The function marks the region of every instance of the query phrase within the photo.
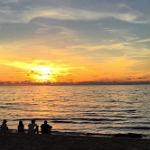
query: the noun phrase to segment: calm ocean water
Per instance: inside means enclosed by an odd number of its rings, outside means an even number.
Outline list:
[[[130,132],[135,133],[150,134],[150,85],[117,85],[95,86],[91,85],[89,86],[0,86],[0,119],[8,118],[8,122],[9,128],[15,129],[18,123],[18,119],[23,119],[26,126],[31,118],[37,118],[37,122],[40,126],[44,119],[47,119],[51,125],[53,125],[54,130],[66,132],[98,133],[107,134],[122,133],[126,133]]]

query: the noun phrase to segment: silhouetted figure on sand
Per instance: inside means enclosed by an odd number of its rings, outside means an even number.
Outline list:
[[[8,131],[7,121],[8,120],[4,119],[1,126],[0,127],[0,133],[7,133]]]
[[[52,126],[49,125],[45,119],[44,124],[41,125],[41,133],[44,134],[50,134],[51,132]]]
[[[38,134],[39,133],[38,129],[38,125],[36,124],[34,119],[32,121],[31,119],[31,123],[28,125],[28,133],[31,134]]]
[[[24,126],[23,121],[20,120],[19,122],[18,129],[18,133],[24,133]]]

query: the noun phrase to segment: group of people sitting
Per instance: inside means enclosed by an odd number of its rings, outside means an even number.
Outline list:
[[[32,122],[28,124],[28,128],[27,132],[30,134],[37,134],[39,133],[39,126],[34,122],[36,122],[34,119],[30,121]],[[51,132],[52,126],[48,124],[49,123],[45,120],[43,124],[40,126],[41,128],[41,133],[44,134],[50,134]],[[1,126],[0,127],[0,133],[7,133],[9,130],[7,124],[7,120],[4,119]],[[25,130],[24,125],[22,120],[20,120],[18,125],[17,132],[20,133],[25,133]]]

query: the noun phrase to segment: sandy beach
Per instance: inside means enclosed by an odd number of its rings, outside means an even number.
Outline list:
[[[0,135],[0,150],[50,150],[99,150],[146,150],[150,150],[150,140],[146,139],[131,138],[121,137],[89,137],[73,136],[53,135],[30,135],[26,134],[22,135],[14,134],[8,134],[4,135]]]

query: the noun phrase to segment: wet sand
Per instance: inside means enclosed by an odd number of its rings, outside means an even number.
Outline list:
[[[9,134],[5,135],[0,135],[0,150],[150,150],[150,140],[148,139],[131,138],[123,137],[89,137],[85,136],[85,137],[77,136],[73,136],[53,135],[30,135],[26,134],[22,135],[14,134]]]

